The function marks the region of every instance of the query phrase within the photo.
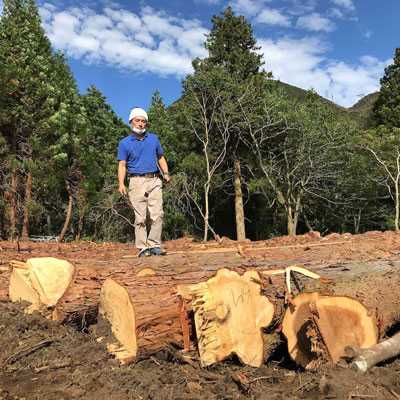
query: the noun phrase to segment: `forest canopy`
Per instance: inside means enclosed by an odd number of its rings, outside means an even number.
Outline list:
[[[250,24],[243,16],[237,15],[229,8],[212,18],[212,28],[204,43],[208,57],[193,60],[193,72],[183,80],[181,97],[167,108],[158,90],[154,93],[148,113],[151,130],[159,135],[169,163],[173,181],[164,189],[165,220],[164,231],[167,240],[191,234],[203,240],[224,235],[231,238],[259,240],[278,235],[294,235],[308,231],[357,233],[369,230],[399,229],[400,203],[400,49],[395,49],[394,63],[386,68],[379,93],[367,107],[363,104],[362,112],[343,109],[311,91],[307,92],[275,80],[273,71],[264,70],[268,54],[261,55]],[[64,55],[54,51],[42,27],[35,0],[4,0],[3,12],[0,18],[0,237],[4,239],[27,238],[37,235],[55,236],[62,240],[131,241],[133,236],[133,213],[127,199],[117,192],[117,143],[130,132],[129,127],[116,115],[100,90],[93,85],[81,94]]]

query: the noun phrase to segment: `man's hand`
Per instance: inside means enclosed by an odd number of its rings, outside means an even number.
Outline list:
[[[119,185],[119,189],[118,189],[121,194],[123,195],[127,195],[127,191],[125,185]]]
[[[169,173],[165,173],[163,174],[163,178],[165,182],[165,183],[169,183],[171,181],[171,177],[170,177]]]

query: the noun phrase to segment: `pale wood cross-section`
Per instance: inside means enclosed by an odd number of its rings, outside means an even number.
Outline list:
[[[126,289],[111,279],[107,279],[104,283],[101,290],[100,297],[99,314],[110,323],[112,333],[118,342],[116,343],[110,343],[106,346],[110,352],[124,364],[134,361],[136,357],[138,348],[136,337],[136,332],[135,311],[129,295]]]
[[[56,305],[59,300],[64,294],[73,281],[75,269],[74,266],[67,261],[50,257],[45,257],[41,258],[34,258],[28,259],[26,263],[12,261],[10,264],[13,269],[10,277],[9,296],[12,302],[25,301],[31,304],[25,311],[32,312],[39,309],[52,307]]]
[[[289,354],[297,363],[308,369],[318,368],[320,363],[328,362],[335,365],[344,354],[346,346],[367,347],[374,345],[378,339],[378,334],[375,317],[370,316],[367,308],[356,300],[345,296],[324,296],[316,292],[299,294],[291,303],[283,320],[283,332],[287,339]]]
[[[274,307],[268,299],[260,294],[259,275],[254,271],[247,271],[241,276],[236,272],[225,269],[221,269],[217,272],[216,276],[205,282],[181,288],[182,292],[190,292],[195,318],[196,336],[197,336],[200,358],[202,366],[207,366],[222,360],[235,353],[244,364],[256,367],[260,367],[264,360],[264,344],[261,329],[268,326],[272,321],[274,314]]]

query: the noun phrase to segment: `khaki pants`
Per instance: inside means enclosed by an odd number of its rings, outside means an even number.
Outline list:
[[[128,193],[130,201],[134,209],[135,217],[135,244],[137,248],[142,249],[148,247],[159,247],[161,244],[161,238],[163,218],[162,180],[158,177],[144,177],[136,176],[129,179],[129,191]],[[147,216],[147,212],[150,220],[150,230],[148,234],[146,224]]]

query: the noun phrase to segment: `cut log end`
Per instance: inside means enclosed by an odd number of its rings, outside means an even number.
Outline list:
[[[11,262],[13,269],[10,277],[9,292],[9,296],[12,302],[26,301],[31,305],[25,310],[29,312],[55,306],[60,299],[64,294],[73,280],[74,274],[74,268],[69,262],[50,257],[32,258],[25,263],[21,263]]]
[[[269,325],[273,318],[274,312],[274,307],[268,300],[260,294],[259,275],[254,271],[248,271],[242,277],[236,272],[221,268],[215,276],[206,282],[189,286],[195,317],[195,324],[201,362],[204,367],[223,360],[234,352],[243,363],[251,366],[258,367],[263,363],[265,357],[264,350],[264,344],[261,329]],[[188,297],[188,288],[180,288],[183,296]]]
[[[138,348],[137,344],[135,320],[135,311],[128,293],[126,289],[111,279],[107,279],[102,286],[100,297],[99,313],[110,323],[112,333],[119,344],[112,343],[108,344],[107,348],[121,363],[128,364],[134,361],[136,357]]]
[[[334,364],[338,362],[341,357],[345,356],[345,347],[350,346],[362,348],[372,346],[377,342],[378,336],[375,319],[369,315],[368,310],[360,303],[352,298],[341,296],[323,296],[316,293],[303,293],[295,298],[286,313],[283,322],[283,332],[287,339],[289,354],[296,363],[308,369],[316,369],[322,364],[330,363]]]

